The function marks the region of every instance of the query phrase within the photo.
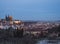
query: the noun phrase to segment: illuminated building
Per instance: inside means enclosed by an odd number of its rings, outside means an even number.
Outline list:
[[[12,21],[13,17],[12,19],[12,16],[9,16],[9,15],[5,17],[6,21]]]

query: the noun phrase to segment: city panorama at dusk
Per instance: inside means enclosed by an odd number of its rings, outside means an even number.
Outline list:
[[[60,0],[0,0],[0,44],[60,44]]]

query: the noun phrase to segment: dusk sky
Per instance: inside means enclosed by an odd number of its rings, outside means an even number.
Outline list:
[[[60,0],[0,0],[0,18],[4,18],[5,16],[9,14],[11,17],[12,15],[14,19],[18,19],[21,20],[19,19],[24,20],[42,20],[49,21],[60,20]]]

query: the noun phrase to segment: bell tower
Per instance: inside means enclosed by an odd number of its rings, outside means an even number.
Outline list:
[[[5,20],[8,21],[12,21],[12,16],[8,16],[10,15],[6,16],[5,15]]]

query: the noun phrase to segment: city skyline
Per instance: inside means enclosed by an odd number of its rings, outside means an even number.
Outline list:
[[[38,20],[51,21],[60,20],[60,1],[58,0],[0,0],[0,18],[4,18],[5,16],[9,14],[11,17],[12,15],[14,19],[25,20]]]

